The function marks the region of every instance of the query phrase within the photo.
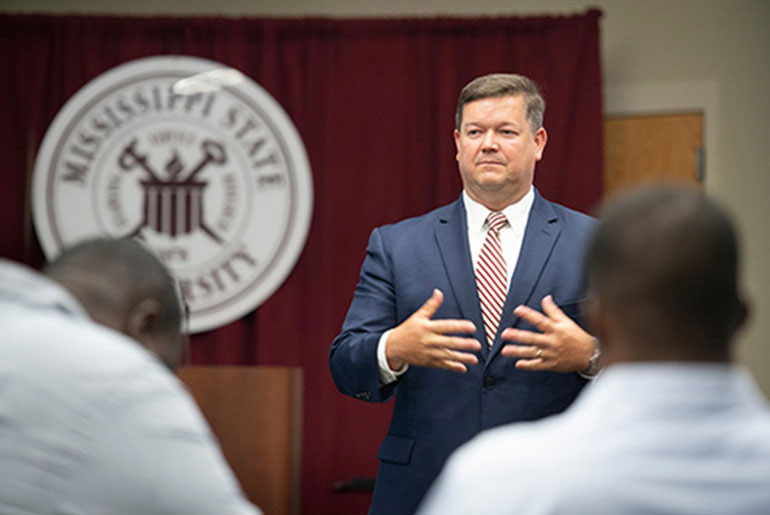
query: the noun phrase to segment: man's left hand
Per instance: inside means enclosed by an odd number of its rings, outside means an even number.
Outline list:
[[[527,321],[537,328],[539,332],[508,328],[501,333],[502,340],[515,343],[504,346],[501,352],[505,357],[518,358],[515,367],[530,370],[563,372],[586,371],[590,365],[590,359],[596,348],[595,339],[564,313],[554,302],[552,296],[548,295],[541,300],[543,314],[522,304],[513,311],[517,316]]]

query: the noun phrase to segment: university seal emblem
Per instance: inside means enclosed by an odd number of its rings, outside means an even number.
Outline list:
[[[215,328],[243,316],[269,297],[286,279],[304,247],[312,211],[312,179],[306,152],[296,129],[283,109],[264,89],[237,71],[212,61],[182,56],[160,56],[136,60],[109,70],[84,86],[61,109],[46,133],[35,163],[32,204],[35,227],[45,254],[50,260],[64,247],[93,236],[135,237],[154,250],[177,278],[190,311],[190,332],[198,332]]]

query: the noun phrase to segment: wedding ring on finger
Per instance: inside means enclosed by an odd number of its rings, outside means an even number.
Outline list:
[[[536,354],[536,358],[540,358],[542,354],[542,348],[538,348]]]

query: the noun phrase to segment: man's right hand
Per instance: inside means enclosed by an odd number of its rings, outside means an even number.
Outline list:
[[[452,319],[431,320],[443,301],[443,294],[439,289],[434,289],[432,296],[406,320],[392,330],[387,339],[386,354],[389,367],[393,370],[400,370],[406,363],[418,366],[443,368],[462,373],[467,371],[467,365],[477,364],[478,359],[472,352],[481,350],[481,345],[477,339],[459,336],[449,336],[453,334],[474,334],[476,330],[475,326],[470,320]]]

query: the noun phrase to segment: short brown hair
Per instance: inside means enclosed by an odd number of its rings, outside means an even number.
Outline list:
[[[526,117],[530,124],[532,131],[535,132],[543,126],[543,119],[545,108],[545,102],[536,84],[530,79],[522,75],[514,74],[495,73],[482,76],[475,79],[466,85],[459,94],[455,118],[456,130],[460,130],[462,123],[462,115],[464,107],[467,103],[477,100],[507,96],[524,95],[526,106]]]

